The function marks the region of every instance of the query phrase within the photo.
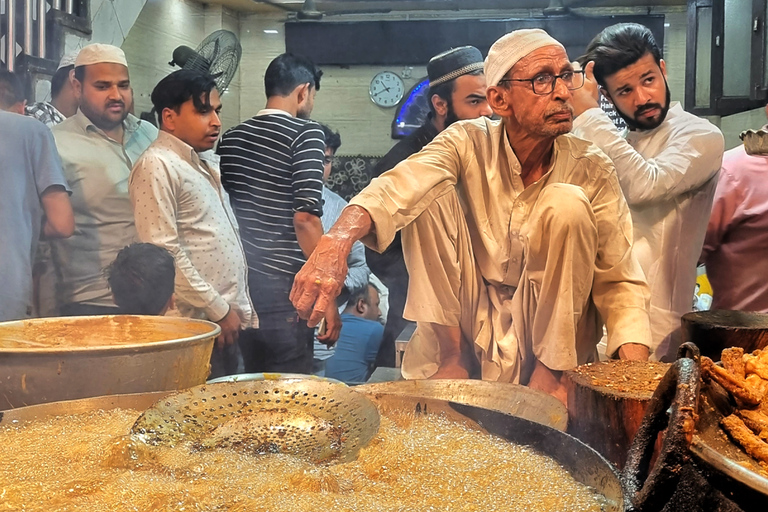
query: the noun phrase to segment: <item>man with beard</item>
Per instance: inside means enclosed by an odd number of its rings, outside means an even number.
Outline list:
[[[429,83],[428,95],[430,112],[425,123],[410,135],[396,144],[376,165],[374,177],[379,176],[410,156],[418,152],[441,132],[456,121],[474,119],[483,116],[491,117],[492,113],[485,96],[486,88],[482,55],[476,47],[464,46],[444,52],[430,59],[427,68]],[[370,249],[366,249],[366,259],[371,270],[389,290],[389,306],[384,334],[375,365],[393,367],[395,363],[395,341],[408,323],[403,317],[408,287],[408,274],[403,257],[401,238],[399,232],[388,248],[381,254]]]
[[[691,295],[695,285],[697,263],[705,235],[724,147],[723,137],[715,126],[684,111],[678,103],[671,103],[665,65],[650,29],[639,24],[618,24],[607,28],[592,40],[582,61],[585,65],[586,85],[574,94],[574,134],[595,143],[613,160],[621,186],[632,213],[635,252],[651,288],[650,314],[653,339],[651,354],[652,359],[674,358],[680,342],[680,316],[692,310]],[[598,105],[598,86],[630,127],[626,141]]]
[[[126,58],[122,50],[112,45],[92,44],[81,49],[75,62],[74,85],[80,107],[76,114],[52,129],[67,180],[72,190],[71,198],[77,229],[72,237],[52,243],[60,273],[59,294],[62,315],[81,315],[112,314],[118,312],[103,271],[116,257],[118,252],[137,238],[128,190],[128,178],[133,164],[157,136],[157,129],[149,123],[141,121],[128,113],[127,106],[133,101]]]
[[[565,401],[561,372],[595,359],[603,318],[607,324],[609,351],[630,359],[643,359],[650,341],[647,286],[631,248],[631,219],[611,161],[593,145],[568,133],[572,128],[571,93],[583,85],[583,74],[574,71],[563,46],[541,29],[523,29],[507,34],[492,45],[484,66],[489,104],[501,121],[485,118],[453,124],[417,153],[377,179],[352,200],[297,276],[291,296],[300,314],[317,324],[343,285],[346,257],[355,239],[383,251],[402,228],[403,253],[411,277],[404,317],[417,321],[417,329],[406,350],[402,370],[405,378],[465,378],[473,375],[488,380],[522,383],[547,392]]]
[[[250,119],[228,131],[223,137],[219,147],[223,185],[229,192],[240,227],[249,269],[249,286],[253,303],[259,318],[259,329],[248,329],[239,336],[246,372],[281,372],[312,373],[314,330],[298,317],[289,299],[290,290],[295,275],[314,249],[322,233],[322,195],[325,141],[323,132],[318,124],[309,120],[322,73],[308,58],[285,53],[270,62],[265,74],[266,107]],[[340,318],[334,304],[328,307],[328,331],[323,338],[333,343],[338,337]]]
[[[218,140],[221,127],[220,114],[222,104],[213,77],[193,70],[183,69],[170,74],[159,82],[152,93],[151,98],[160,126],[159,136],[137,161],[130,175],[129,189],[134,211],[137,231],[141,240],[167,249],[174,257],[176,270],[175,303],[178,310],[185,317],[202,318],[218,323],[221,328],[211,359],[211,376],[216,377],[238,373],[240,355],[237,342],[241,328],[256,327],[258,323],[248,293],[245,255],[238,233],[238,225],[221,182],[218,156],[211,151]]]

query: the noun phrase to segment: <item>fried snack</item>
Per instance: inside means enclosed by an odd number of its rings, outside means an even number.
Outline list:
[[[768,380],[768,350],[764,350],[760,351],[757,351],[752,354],[748,354],[743,357],[746,373],[759,375],[758,376],[763,379]]]
[[[701,358],[701,371],[705,379],[712,380],[718,383],[727,391],[739,402],[747,406],[753,407],[759,405],[762,397],[753,389],[748,386],[745,380],[735,376],[728,371],[714,364],[712,360],[705,356]]]
[[[768,468],[768,444],[755,435],[739,417],[732,414],[722,419],[721,424],[731,437],[738,444],[751,456],[761,464],[764,468]]]
[[[768,380],[763,379],[756,374],[753,373],[746,376],[745,380],[747,387],[751,389],[760,397],[763,402],[768,392]]]
[[[744,350],[740,347],[731,347],[733,348],[724,349],[721,354],[721,360],[724,368],[736,377],[743,379],[746,377],[746,371],[744,357]]]
[[[737,410],[736,413],[750,429],[762,439],[768,441],[768,415],[756,410],[741,409],[743,410]]]

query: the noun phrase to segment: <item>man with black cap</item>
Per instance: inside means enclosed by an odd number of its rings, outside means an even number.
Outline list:
[[[483,71],[483,58],[479,50],[471,46],[463,46],[442,53],[430,59],[427,68],[429,83],[428,93],[430,112],[424,124],[410,135],[398,143],[378,162],[374,171],[374,177],[379,176],[410,156],[418,152],[441,132],[456,121],[474,119],[483,116],[490,117],[492,113],[486,98],[486,83]],[[389,307],[385,331],[375,366],[393,367],[395,360],[395,339],[403,330],[407,322],[403,319],[403,315],[408,287],[408,274],[403,257],[401,240],[399,234],[382,254],[366,248],[366,259],[371,270],[389,289]]]
[[[602,320],[607,324],[609,353],[628,359],[647,359],[650,336],[647,283],[632,250],[632,222],[612,162],[594,145],[569,134],[573,123],[572,92],[584,85],[583,73],[575,71],[562,45],[541,29],[522,29],[504,36],[491,46],[485,66],[488,102],[500,121],[485,118],[453,124],[418,153],[372,182],[350,202],[332,229],[325,234],[296,278],[290,299],[310,325],[317,324],[343,284],[346,257],[354,241],[359,239],[382,251],[402,228],[403,250],[410,277],[405,316],[418,322],[404,357],[402,371],[405,378],[479,378],[525,384],[567,400],[561,372],[597,358],[596,347],[602,333]]]

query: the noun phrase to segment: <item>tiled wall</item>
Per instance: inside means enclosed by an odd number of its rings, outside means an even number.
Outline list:
[[[123,47],[127,54],[136,93],[136,112],[150,109],[149,95],[156,82],[172,69],[168,65],[173,49],[181,43],[194,47],[209,33],[220,28],[225,28],[239,35],[244,51],[238,75],[233,81],[223,98],[223,121],[226,128],[255,114],[265,103],[263,76],[269,61],[284,51],[284,15],[238,14],[213,5],[206,5],[188,0],[149,0],[125,40]],[[367,96],[370,78],[385,68],[370,66],[355,66],[348,68],[326,65],[313,117],[330,125],[342,134],[341,155],[382,155],[395,143],[390,137],[390,127],[395,110],[376,107]],[[684,101],[686,25],[685,7],[652,8],[653,13],[666,14],[666,25],[664,52],[673,101]],[[738,135],[743,129],[760,127],[765,121],[765,114],[759,110],[714,120],[722,125],[728,149],[739,143]],[[401,75],[410,74],[405,80],[406,89],[412,86],[426,74],[424,67],[418,66],[412,69],[390,68]],[[586,10],[589,14],[628,14],[641,12],[633,9]],[[504,11],[506,16],[524,17],[541,14],[533,11]],[[403,15],[369,15],[362,19],[403,19]],[[462,15],[455,13],[420,13],[421,18]],[[265,30],[277,30],[277,34],[265,33]]]

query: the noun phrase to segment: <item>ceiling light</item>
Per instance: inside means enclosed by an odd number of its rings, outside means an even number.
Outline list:
[[[262,31],[266,34],[277,34],[279,33],[278,30],[274,29],[266,29]]]

